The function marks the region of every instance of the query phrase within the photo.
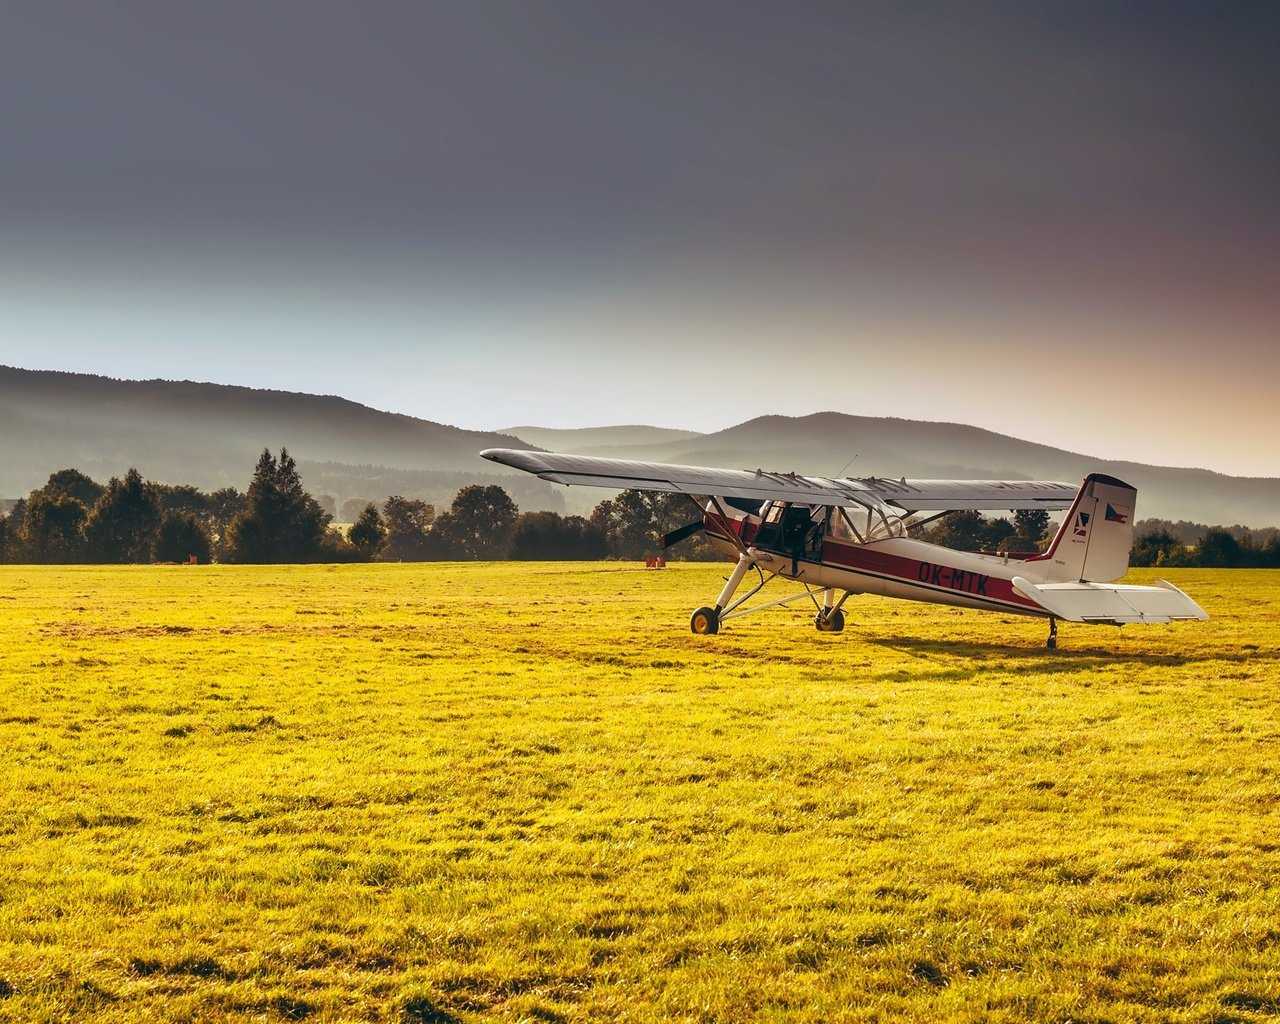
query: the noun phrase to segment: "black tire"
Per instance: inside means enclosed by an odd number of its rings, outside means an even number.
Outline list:
[[[693,633],[701,635],[713,635],[718,633],[720,622],[718,613],[715,609],[707,607],[700,607],[693,612],[690,621],[690,628]]]
[[[840,609],[832,609],[830,613],[826,615],[820,612],[815,617],[815,627],[821,632],[841,633],[845,624],[843,613]]]

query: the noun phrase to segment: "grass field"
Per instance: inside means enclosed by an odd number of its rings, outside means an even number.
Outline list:
[[[850,599],[844,635],[817,634],[802,606],[732,622],[715,638],[689,634],[687,614],[716,594],[725,566],[675,566],[661,573],[617,565],[450,565],[74,568],[0,567],[0,1020],[791,1021],[1227,1022],[1276,1020],[1280,1000],[1280,573],[1187,571],[1169,573],[1214,619],[1162,628],[1061,626],[1059,650],[1044,649],[1044,622],[867,598]]]

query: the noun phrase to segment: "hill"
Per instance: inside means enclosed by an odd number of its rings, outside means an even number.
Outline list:
[[[190,483],[205,489],[246,487],[261,449],[287,447],[298,462],[306,485],[317,493],[333,493],[338,503],[353,496],[381,499],[392,492],[441,502],[467,482],[502,482],[524,508],[564,509],[563,495],[547,483],[497,474],[476,453],[488,446],[524,446],[511,435],[467,430],[369,408],[346,399],[187,381],[130,381],[90,375],[0,367],[0,435],[6,440],[0,463],[0,497],[18,497],[43,484],[52,471],[73,466],[102,482],[135,466],[149,479],[169,483]]]
[[[819,475],[1058,479],[1072,482],[1095,470],[1115,475],[1139,487],[1139,516],[1253,527],[1280,525],[1280,479],[1231,477],[1205,470],[1171,468],[1100,459],[959,424],[866,417],[827,412],[802,417],[764,416],[708,434],[638,425],[565,430],[526,426],[502,432],[473,431],[373,409],[342,398],[185,381],[128,381],[88,375],[0,367],[0,498],[16,498],[41,485],[52,471],[73,466],[102,481],[135,465],[148,479],[211,488],[247,485],[261,448],[287,447],[299,463],[306,485],[317,494],[332,494],[339,506],[349,498],[381,499],[395,492],[444,504],[466,482],[501,483],[521,508],[585,513],[608,494],[595,488],[559,488],[523,474],[500,474],[476,453],[487,447],[543,447],[563,451],[737,468],[754,467]]]
[[[813,475],[968,478],[1051,479],[1076,482],[1089,472],[1104,472],[1128,481],[1139,489],[1139,516],[1229,525],[1237,523],[1254,527],[1280,525],[1280,479],[1232,477],[1200,469],[1171,468],[1104,459],[1025,441],[963,424],[866,417],[826,412],[802,417],[764,416],[717,432],[681,439],[591,447],[590,454],[732,468],[762,468]]]
[[[624,425],[620,426],[562,429],[525,426],[506,428],[502,432],[516,436],[537,447],[569,454],[600,455],[625,447],[642,447],[692,441],[704,435],[696,432],[642,425]]]

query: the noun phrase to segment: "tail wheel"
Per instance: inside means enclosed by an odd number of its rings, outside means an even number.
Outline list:
[[[824,615],[821,611],[815,617],[815,625],[818,631],[823,632],[839,633],[843,631],[845,623],[843,612],[837,608]]]
[[[690,620],[690,628],[693,633],[701,635],[709,635],[718,633],[720,622],[718,613],[714,608],[702,607],[694,611]]]

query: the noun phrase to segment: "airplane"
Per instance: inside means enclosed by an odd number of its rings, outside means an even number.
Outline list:
[[[695,609],[689,622],[694,634],[715,634],[731,619],[806,598],[817,608],[813,623],[820,632],[840,633],[844,627],[843,605],[852,594],[870,594],[1049,619],[1048,648],[1056,648],[1058,621],[1117,625],[1209,619],[1207,613],[1183,591],[1161,579],[1153,587],[1115,583],[1128,571],[1137,489],[1111,476],[1093,472],[1078,486],[1052,481],[837,479],[753,470],[731,470],[508,449],[486,449],[480,456],[555,483],[687,494],[701,512],[701,518],[664,537],[664,547],[702,531],[714,547],[737,561],[714,604]],[[955,510],[1067,510],[1060,526],[1044,553],[1000,554],[960,551],[912,538],[907,531]],[[775,577],[798,582],[805,592],[748,608],[745,604]],[[744,596],[735,595],[753,570],[759,577]],[[919,513],[933,513],[909,524],[908,517]]]

